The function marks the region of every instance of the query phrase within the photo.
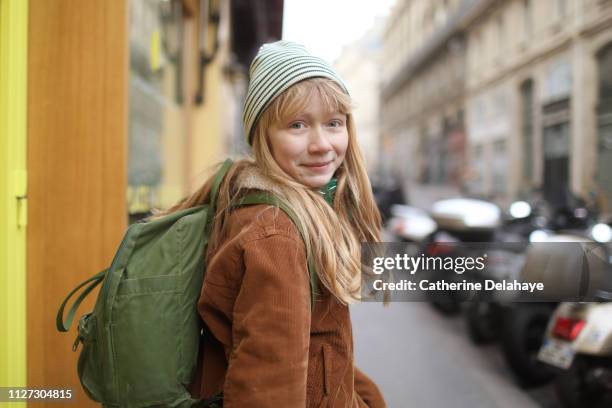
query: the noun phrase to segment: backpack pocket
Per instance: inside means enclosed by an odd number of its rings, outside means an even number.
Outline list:
[[[113,310],[110,325],[112,336],[112,351],[120,401],[129,401],[139,406],[174,406],[175,400],[188,398],[188,394],[176,378],[182,333],[180,329],[182,321],[186,318],[185,313],[180,307],[181,294],[179,288],[182,277],[177,274],[137,279],[124,279],[119,286],[112,306]]]
[[[82,342],[83,346],[78,361],[77,369],[79,378],[83,388],[90,398],[101,403],[103,399],[103,390],[104,386],[102,377],[103,369],[101,361],[102,356],[97,335],[97,321],[95,313],[87,313],[80,318],[78,325],[78,334],[74,349],[78,346],[78,342]]]

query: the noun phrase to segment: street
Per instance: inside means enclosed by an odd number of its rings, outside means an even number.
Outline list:
[[[539,408],[555,408],[559,405],[550,386],[529,390],[522,390],[516,385],[496,345],[477,347],[468,338],[462,317],[447,318],[439,314],[426,303],[406,302],[394,302],[385,307],[380,303],[363,303],[351,306],[354,335],[356,365],[374,379],[380,387],[390,408],[406,408],[410,407],[425,408],[450,407],[459,408]]]

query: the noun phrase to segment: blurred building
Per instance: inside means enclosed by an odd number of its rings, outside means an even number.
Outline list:
[[[281,38],[283,0],[187,1],[147,0],[130,0],[130,84],[128,209],[133,221],[145,215],[153,208],[166,208],[200,186],[208,174],[209,167],[227,155],[236,155],[247,151],[241,117],[243,100],[246,93],[249,64],[261,44]]]
[[[468,193],[504,202],[539,188],[547,199],[557,203],[565,202],[569,191],[584,198],[596,197],[604,211],[612,210],[612,144],[611,109],[612,0],[439,0],[433,1],[399,0],[391,13],[384,38],[384,85],[382,97],[384,131],[383,144],[394,167],[416,182],[445,185],[458,184]]]
[[[365,35],[353,43],[343,47],[341,55],[333,64],[347,84],[353,101],[355,105],[354,113],[359,143],[364,154],[367,169],[369,174],[374,174],[378,169],[380,130],[380,94],[382,59],[382,32],[384,28],[384,19],[379,17]]]
[[[465,157],[464,107],[465,89],[465,56],[466,44],[462,29],[462,23],[472,3],[460,0],[443,1],[403,0],[396,3],[389,18],[384,38],[384,59],[382,103],[383,109],[383,155],[388,156],[383,162],[393,163],[393,171],[404,175],[413,182],[441,185],[458,185],[461,181]]]
[[[466,81],[469,95],[467,102],[467,118],[472,176],[468,181],[471,191],[500,198],[526,194],[534,188],[539,188],[548,200],[561,205],[570,191],[585,198],[592,193],[597,194],[601,205],[610,211],[612,202],[612,138],[610,93],[612,73],[612,1],[590,0],[508,0],[500,2],[489,1],[467,28],[468,52]]]

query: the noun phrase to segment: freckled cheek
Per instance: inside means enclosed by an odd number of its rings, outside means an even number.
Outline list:
[[[292,147],[286,146],[280,153],[280,160],[283,164],[285,171],[289,171],[299,169],[300,155],[300,151]]]
[[[307,150],[307,145],[300,143],[289,143],[284,146],[283,152],[286,159],[290,162],[296,165],[300,163],[301,158],[306,154]]]
[[[339,158],[344,158],[345,155],[348,148],[348,136],[346,139],[337,144],[336,143],[335,149],[336,153]]]

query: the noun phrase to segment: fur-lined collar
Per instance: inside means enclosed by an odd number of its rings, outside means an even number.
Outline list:
[[[276,183],[267,176],[254,164],[243,169],[237,180],[238,184],[241,188],[254,189],[272,192],[272,193],[278,197],[283,197],[281,190]],[[332,178],[328,184],[320,189],[319,191],[326,201],[332,206],[336,188],[336,179]]]
[[[280,197],[282,196],[281,191],[277,184],[267,176],[254,164],[243,169],[237,180],[237,184],[242,188],[269,191]]]

